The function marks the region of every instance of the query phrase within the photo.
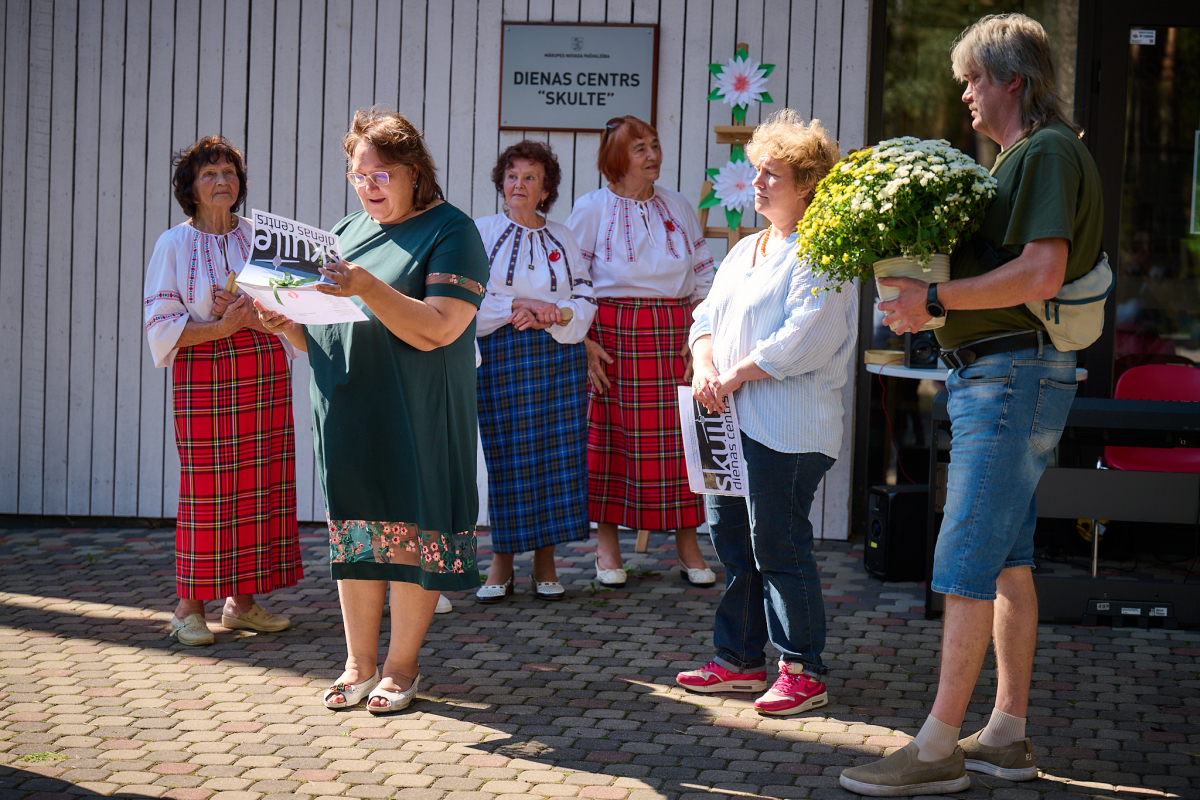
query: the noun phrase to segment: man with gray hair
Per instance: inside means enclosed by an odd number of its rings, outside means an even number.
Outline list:
[[[1056,350],[1043,323],[1024,303],[1054,297],[1063,285],[1090,272],[1101,250],[1102,200],[1098,169],[1057,97],[1049,42],[1040,23],[1020,14],[986,16],[965,31],[951,51],[954,76],[967,85],[961,99],[970,105],[973,128],[1002,147],[992,171],[999,188],[978,232],[951,255],[951,280],[937,285],[902,277],[879,280],[900,289],[899,298],[880,304],[894,332],[916,331],[933,317],[947,316],[937,335],[951,373],[947,383],[952,444],[944,518],[936,548],[931,588],[946,596],[939,687],[932,710],[914,741],[880,761],[842,771],[843,788],[870,796],[903,796],[957,792],[970,787],[967,769],[1011,780],[1030,780],[1038,775],[1025,725],[1037,635],[1037,599],[1032,576],[1036,486],[1060,437],[1076,390],[1075,353]],[[997,685],[995,707],[985,728],[959,741],[960,729],[991,639],[995,642]]]

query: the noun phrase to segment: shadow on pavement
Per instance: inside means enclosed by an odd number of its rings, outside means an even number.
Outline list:
[[[137,793],[119,792],[111,794],[101,794],[82,788],[72,782],[49,776],[45,772],[55,772],[53,768],[38,771],[0,766],[0,796],[7,800],[24,800],[28,798],[39,800],[73,800],[80,798],[108,797],[114,800],[144,800],[149,797],[158,797],[158,792],[141,794]]]

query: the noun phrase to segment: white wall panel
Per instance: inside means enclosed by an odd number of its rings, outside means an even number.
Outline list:
[[[69,379],[68,446],[66,515],[98,514],[91,505],[92,430],[94,387],[95,259],[99,165],[99,132],[97,124],[80,124],[80,120],[96,120],[99,115],[102,9],[98,3],[84,3],[80,6],[75,55],[77,83],[74,107],[74,197],[70,206],[71,220],[68,230],[71,243],[71,337]],[[9,439],[0,433],[0,449],[7,451]],[[0,460],[0,493],[6,484]],[[7,106],[4,130],[9,128]],[[7,294],[0,290],[0,305]],[[59,513],[52,506],[46,513]],[[1,217],[0,228],[8,229]],[[4,503],[0,508],[10,509],[11,505]],[[1,326],[6,315],[0,314]]]
[[[94,330],[91,474],[91,514],[114,515],[114,479],[116,452],[116,397],[118,379],[117,346],[120,299],[121,222],[124,84],[126,20],[125,3],[114,1],[102,3],[102,26],[98,124],[100,137],[95,250],[77,254],[77,265],[86,269],[90,264],[95,276],[95,326]],[[195,97],[195,72],[190,82],[181,83],[184,97]]]
[[[141,402],[141,379],[145,366],[149,367],[149,353],[142,334],[142,308],[144,268],[151,254],[145,250],[147,152],[150,0],[129,0],[126,12],[126,51],[124,63],[124,87],[120,121],[122,148],[120,159],[121,168],[119,232],[120,244],[116,275],[118,293],[115,337],[117,358],[116,374],[115,453],[113,477],[113,514],[120,516],[138,515]]]
[[[32,9],[28,46],[29,50],[28,99],[25,137],[24,228],[24,245],[20,264],[46,264],[49,214],[50,121],[53,44],[53,8],[46,4],[35,4]],[[40,513],[43,503],[43,489],[46,478],[44,452],[46,388],[47,270],[26,270],[22,284],[22,324],[20,385],[20,486],[19,509],[25,513]]]
[[[46,305],[50,310],[46,333],[45,420],[44,439],[41,443],[44,455],[42,507],[65,508],[67,503],[70,387],[70,352],[72,325],[63,322],[73,320],[71,275],[72,243],[70,235],[63,235],[57,223],[45,231],[48,239],[46,258]],[[56,219],[66,214],[73,201],[74,152],[73,148],[74,110],[77,71],[74,48],[77,36],[77,8],[75,2],[65,2],[53,10],[54,50],[69,53],[68,57],[51,62],[52,90],[48,162],[48,192],[50,208],[57,211]],[[50,303],[48,297],[66,298],[66,304]],[[161,479],[161,465],[155,471]]]
[[[0,349],[0,374],[16,377],[21,375],[22,348],[26,332],[22,326],[25,277],[29,265],[23,264],[24,248],[26,165],[25,149],[28,99],[28,55],[30,12],[28,6],[9,2],[5,8],[3,102],[4,123],[0,130],[0,234],[11,236],[10,245],[0,249],[0,337],[9,345]],[[31,474],[22,474],[20,460],[21,430],[21,380],[0,380],[0,407],[8,412],[0,416],[0,507],[15,512],[19,510],[19,481],[41,479]],[[27,335],[38,336],[39,331]]]
[[[705,100],[713,84],[707,63],[729,59],[737,42],[748,42],[753,59],[777,64],[767,86],[777,103],[749,110],[748,124],[789,103],[804,116],[819,115],[847,147],[862,145],[865,126],[868,0],[204,0],[182,3],[165,0],[7,0],[0,15],[0,115],[0,235],[8,245],[0,251],[0,333],[10,345],[0,351],[0,403],[0,513],[172,516],[178,495],[178,459],[174,445],[170,377],[150,364],[141,323],[141,275],[160,232],[184,219],[170,190],[170,154],[205,134],[221,131],[245,151],[250,172],[248,203],[329,227],[357,204],[346,183],[340,140],[355,109],[377,103],[398,108],[425,132],[449,200],[474,217],[495,213],[500,207],[489,175],[499,150],[527,136],[553,145],[565,176],[551,219],[565,220],[574,198],[603,185],[595,164],[599,135],[498,130],[498,85],[503,21],[659,23],[658,125],[665,153],[661,182],[697,201],[705,167],[724,165],[730,148],[714,143],[711,125],[730,123],[730,106]],[[313,461],[307,361],[301,356],[293,363],[299,517],[322,520],[324,512]],[[849,484],[844,457],[822,488],[814,514],[827,537],[845,537]]]

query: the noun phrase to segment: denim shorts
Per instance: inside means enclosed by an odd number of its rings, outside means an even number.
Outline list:
[[[986,356],[953,372],[947,379],[948,411],[951,422],[951,452],[944,517],[936,546],[932,586],[935,592],[982,600],[995,600],[998,574],[1005,568],[1033,566],[1033,536],[1036,523],[1036,488],[1050,455],[1060,439],[1076,391],[1075,352],[1060,352],[1047,342],[1043,346]]]

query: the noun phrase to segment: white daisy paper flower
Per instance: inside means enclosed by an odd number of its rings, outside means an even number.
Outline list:
[[[753,182],[756,176],[756,171],[753,165],[745,160],[729,162],[719,170],[713,182],[713,189],[721,205],[727,209],[741,211],[753,208],[754,192]]]
[[[739,57],[730,59],[716,78],[717,88],[723,101],[733,106],[746,106],[753,102],[761,102],[766,85],[766,77],[769,71],[764,69],[758,62]]]

